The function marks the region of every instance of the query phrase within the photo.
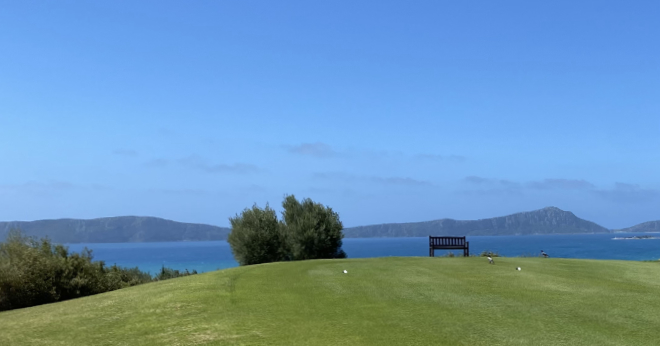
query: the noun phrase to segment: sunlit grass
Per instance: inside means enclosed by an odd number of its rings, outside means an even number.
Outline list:
[[[0,313],[0,345],[657,345],[660,334],[660,263],[528,258],[496,258],[496,265],[489,265],[485,257],[457,258],[399,258],[324,260],[269,264],[236,268],[149,284],[65,302]]]

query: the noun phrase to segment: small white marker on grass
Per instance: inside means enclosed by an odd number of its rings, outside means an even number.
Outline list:
[[[519,267],[517,267],[516,270],[521,271],[521,268]]]
[[[343,274],[344,272],[346,275],[347,271],[348,270],[343,270]]]

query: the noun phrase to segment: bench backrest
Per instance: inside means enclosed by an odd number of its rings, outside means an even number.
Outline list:
[[[429,238],[430,246],[464,246],[466,242],[466,237],[438,237],[430,236]]]

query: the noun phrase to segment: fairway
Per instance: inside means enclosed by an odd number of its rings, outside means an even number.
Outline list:
[[[495,258],[495,265],[489,265],[485,258],[393,258],[322,260],[267,264],[235,268],[143,285],[70,301],[0,313],[0,345],[337,345],[658,345],[660,333],[660,263],[529,258]]]

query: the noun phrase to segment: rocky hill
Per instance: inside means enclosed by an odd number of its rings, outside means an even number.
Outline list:
[[[506,216],[476,220],[465,220],[443,219],[423,222],[383,224],[348,228],[344,231],[346,237],[416,237],[433,235],[440,236],[445,235],[460,236],[493,235],[514,235],[547,234],[592,233],[601,233],[610,232],[610,230],[592,222],[578,218],[573,213],[554,207],[547,207],[539,210],[518,213]]]
[[[74,219],[41,220],[29,222],[0,222],[0,240],[4,239],[8,231],[15,228],[21,229],[27,235],[40,237],[47,236],[56,243],[108,243],[141,242],[195,241],[218,240],[226,240],[231,229],[203,224],[184,223],[153,217],[122,216],[118,217],[101,218],[85,220]]]
[[[617,231],[615,232],[660,232],[660,220],[656,221],[651,221],[642,223],[628,228],[615,230]]]

